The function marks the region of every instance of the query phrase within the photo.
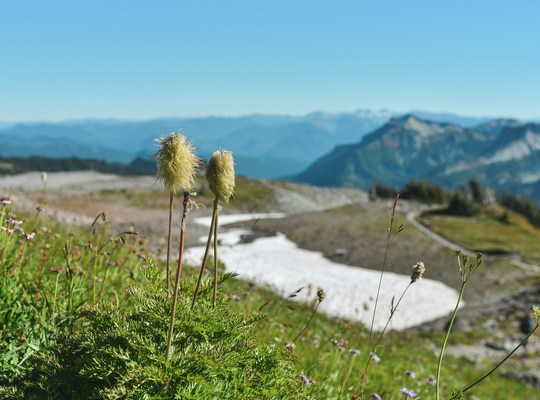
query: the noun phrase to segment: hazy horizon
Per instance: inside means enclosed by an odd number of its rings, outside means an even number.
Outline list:
[[[349,111],[338,111],[330,112],[323,110],[316,110],[302,114],[284,113],[265,113],[261,112],[235,115],[221,115],[213,114],[196,116],[168,115],[159,116],[144,118],[86,117],[51,120],[40,119],[32,120],[0,120],[0,128],[4,125],[31,124],[74,124],[88,122],[131,122],[136,123],[156,120],[179,119],[194,119],[217,118],[270,117],[280,117],[303,118],[315,114],[341,115],[354,114],[359,112],[386,113],[393,116],[422,113],[437,115],[446,115],[458,118],[484,119],[488,120],[497,119],[515,119],[523,122],[534,121],[540,121],[540,115],[522,118],[511,115],[471,115],[442,111],[411,110],[405,111],[398,111],[386,109],[381,109],[373,110],[362,108]]]

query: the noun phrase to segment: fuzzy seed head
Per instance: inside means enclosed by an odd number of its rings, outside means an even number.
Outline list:
[[[423,275],[425,272],[425,267],[423,262],[417,262],[413,267],[412,266],[413,270],[411,277],[411,282],[415,282],[421,279]]]
[[[206,172],[206,177],[210,188],[218,200],[228,202],[234,191],[235,187],[235,180],[234,161],[231,151],[220,150],[213,153],[207,165]]]
[[[321,302],[325,299],[326,295],[326,293],[324,289],[323,288],[319,288],[317,292],[317,298],[319,302]]]
[[[191,191],[195,179],[196,169],[199,163],[199,159],[194,153],[194,148],[189,142],[186,137],[178,133],[173,133],[155,140],[161,148],[151,157],[157,162],[157,179],[161,181],[169,192],[174,193],[180,188],[186,191]]]

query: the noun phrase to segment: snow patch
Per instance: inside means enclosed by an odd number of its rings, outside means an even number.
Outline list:
[[[231,214],[219,215],[218,219],[219,225],[225,225],[240,222],[263,219],[283,218],[287,215],[283,213],[254,213],[252,214]],[[195,219],[194,222],[202,226],[211,227],[211,216],[206,217],[200,217]]]
[[[532,152],[540,150],[540,135],[528,129],[525,134],[522,140],[517,141],[498,151],[492,156],[482,160],[482,164],[489,164],[514,160],[518,160],[531,154]]]
[[[522,183],[527,184],[534,183],[538,181],[540,181],[540,172],[532,173],[534,172],[526,172],[521,174],[520,173],[518,180]]]
[[[333,262],[323,257],[321,253],[301,249],[282,234],[272,237],[260,238],[250,243],[239,243],[241,235],[246,234],[245,229],[220,234],[221,243],[219,257],[225,264],[227,270],[239,273],[239,278],[267,286],[284,297],[302,287],[306,288],[294,299],[301,302],[313,302],[318,288],[323,288],[327,294],[326,298],[318,309],[326,315],[360,322],[366,326],[370,326],[380,272],[375,270],[348,266]],[[404,297],[391,323],[391,329],[403,330],[451,313],[458,298],[458,293],[441,282],[427,279],[423,279],[412,285]],[[410,276],[386,272],[384,276],[374,328],[382,331],[389,317],[389,310],[393,298],[397,299],[410,283]],[[204,245],[186,249],[185,261],[194,265],[200,264],[204,251]]]

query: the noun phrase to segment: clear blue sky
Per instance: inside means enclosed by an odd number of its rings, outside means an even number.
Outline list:
[[[335,112],[364,108],[375,109],[440,111],[480,116],[540,117],[540,1],[458,0],[348,0],[194,1],[80,0],[0,0],[0,121],[60,120],[86,118],[144,119],[165,116],[240,115],[254,113],[304,114],[316,110]]]

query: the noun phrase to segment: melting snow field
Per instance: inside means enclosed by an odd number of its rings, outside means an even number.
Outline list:
[[[320,311],[330,316],[360,322],[369,327],[370,326],[380,271],[348,266],[333,262],[323,257],[321,253],[300,249],[282,234],[272,237],[260,238],[250,243],[240,243],[241,236],[250,232],[244,229],[232,229],[220,234],[219,258],[225,263],[227,270],[237,272],[240,278],[266,286],[285,297],[300,288],[305,287],[294,300],[304,302],[308,301],[315,302],[317,288],[323,288],[326,292],[326,298],[319,307]],[[393,318],[390,327],[396,330],[402,330],[448,314],[453,310],[459,294],[453,289],[440,282],[427,279],[421,279],[410,287]],[[382,330],[388,319],[392,296],[397,300],[410,281],[410,277],[387,272],[384,275],[374,326],[376,330]],[[200,264],[204,251],[203,245],[186,249],[185,260],[195,265]],[[220,216],[220,224],[265,217],[261,214],[252,215],[250,219],[246,214],[236,215]],[[209,218],[200,218],[195,221],[209,227],[210,223]],[[270,218],[276,218],[280,215],[270,214]]]

